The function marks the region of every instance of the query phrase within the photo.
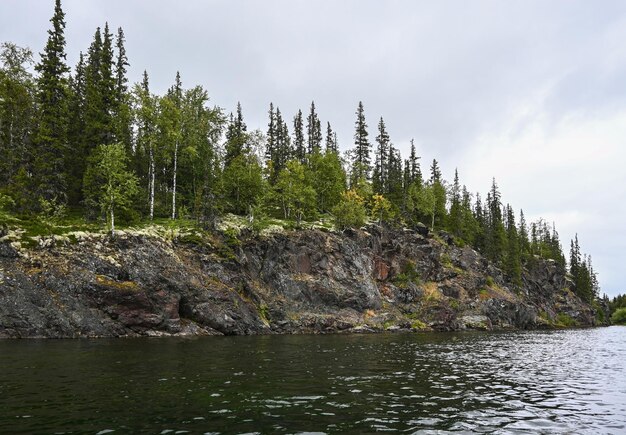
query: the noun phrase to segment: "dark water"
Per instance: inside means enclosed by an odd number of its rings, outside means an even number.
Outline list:
[[[548,332],[302,336],[240,337],[212,337],[196,339],[136,339],[53,341],[0,341],[0,433],[171,433],[320,432],[333,433],[410,432],[420,431],[584,433],[626,433],[626,327]]]

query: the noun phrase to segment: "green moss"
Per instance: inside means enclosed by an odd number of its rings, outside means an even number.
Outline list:
[[[488,276],[486,279],[486,285],[489,287],[493,287],[495,286],[495,282],[493,278],[494,277]]]
[[[443,253],[440,255],[440,259],[443,266],[447,268],[453,268],[453,265],[450,257],[447,253]]]

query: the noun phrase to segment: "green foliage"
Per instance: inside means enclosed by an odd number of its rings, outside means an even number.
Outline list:
[[[232,160],[229,166],[224,170],[223,177],[223,184],[226,201],[228,205],[227,210],[237,214],[245,214],[249,212],[251,208],[257,206],[264,192],[265,187],[265,183],[262,177],[262,169],[255,156],[248,154],[240,154]]]
[[[124,144],[99,145],[90,158],[89,166],[85,174],[85,201],[98,206],[106,218],[113,236],[115,228],[115,211],[127,209],[131,207],[138,191],[137,177],[127,169],[128,160]]]
[[[279,173],[277,180],[273,188],[272,196],[275,203],[279,205],[283,212],[284,219],[294,219],[299,226],[303,219],[313,218],[316,214],[316,191],[310,184],[310,182],[306,174],[304,165],[296,160],[290,160],[287,164],[285,169]]]
[[[565,313],[559,313],[556,318],[555,323],[556,321],[556,326],[565,327],[571,327],[576,326],[578,325],[577,321],[570,316]]]
[[[392,204],[388,199],[381,195],[377,194],[372,196],[371,214],[372,218],[377,220],[380,223],[385,222],[389,222],[395,215],[393,212]]]
[[[46,233],[51,236],[53,235],[53,229],[66,214],[66,209],[65,205],[55,200],[47,200],[42,197],[39,198],[40,208],[39,206],[40,211],[38,215],[38,219],[46,230]]]
[[[408,261],[404,266],[402,272],[395,275],[392,281],[395,286],[401,288],[407,288],[410,282],[416,285],[421,285],[421,281],[419,272],[415,269],[415,263]]]
[[[322,153],[316,152],[309,156],[309,176],[311,180],[311,185],[315,189],[317,197],[317,209],[322,213],[329,212],[341,199],[341,194],[345,191],[346,185],[346,175],[341,162],[339,155],[334,152],[328,152]]]
[[[614,324],[626,325],[626,308],[619,308],[612,314],[611,318],[611,322]]]
[[[349,228],[358,228],[364,225],[366,218],[366,210],[364,204],[364,199],[354,190],[350,190],[343,193],[341,201],[333,208],[332,212],[335,222],[335,227],[339,230],[343,230]]]

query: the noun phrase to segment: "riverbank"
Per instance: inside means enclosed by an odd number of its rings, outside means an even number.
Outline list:
[[[228,228],[218,232],[180,231],[157,227],[120,231],[114,239],[103,233],[78,231],[55,237],[42,238],[27,246],[6,235],[0,245],[0,337],[14,338],[41,337],[59,338],[76,337],[226,335],[363,332],[391,330],[465,330],[530,329],[598,325],[597,312],[573,294],[565,270],[553,261],[536,258],[524,268],[521,286],[510,283],[501,271],[469,247],[458,247],[446,233],[433,234],[425,228],[399,229],[371,225],[363,229],[340,233],[321,228],[290,231],[284,229],[257,235],[246,229]]]

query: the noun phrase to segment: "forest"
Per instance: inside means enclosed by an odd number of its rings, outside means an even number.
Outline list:
[[[356,107],[353,143],[348,151],[341,153],[335,131],[329,122],[322,123],[314,102],[291,117],[270,102],[267,129],[248,129],[241,104],[231,113],[211,103],[208,91],[201,86],[185,86],[179,73],[173,79],[171,87],[162,96],[152,92],[147,71],[140,83],[130,84],[126,74],[129,66],[122,27],[113,33],[108,24],[96,29],[93,39],[72,69],[66,62],[65,17],[60,0],[56,2],[46,45],[36,61],[31,50],[5,41],[0,48],[0,220],[10,223],[62,221],[71,217],[104,224],[114,234],[115,226],[164,219],[188,219],[210,232],[226,214],[245,216],[251,228],[258,228],[269,219],[283,219],[296,229],[318,219],[329,219],[338,230],[362,227],[366,222],[413,227],[422,225],[449,233],[458,245],[469,245],[503,269],[513,285],[522,285],[522,267],[538,258],[551,259],[570,270],[574,292],[589,303],[599,296],[599,284],[589,255],[582,254],[577,235],[570,243],[569,259],[565,257],[555,225],[545,221],[527,222],[522,209],[518,213],[503,200],[495,179],[486,195],[473,194],[462,183],[456,170],[452,182],[444,180],[437,160],[423,166],[412,140],[408,158],[404,158],[393,144],[382,116],[370,130],[362,101]]]

